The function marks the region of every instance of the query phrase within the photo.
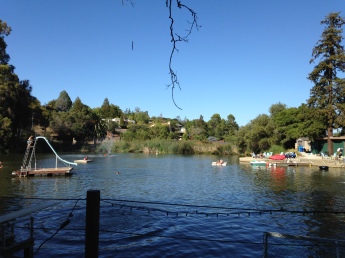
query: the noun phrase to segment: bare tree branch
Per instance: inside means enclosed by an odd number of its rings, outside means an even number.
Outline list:
[[[129,2],[134,8],[134,2],[131,0],[122,0],[122,5],[125,5],[125,2]]]
[[[171,80],[171,84],[170,84],[166,87],[171,87],[172,91],[172,99],[175,106],[181,110],[182,110],[176,103],[174,97],[174,90],[177,85],[181,91],[181,89],[180,84],[176,73],[172,67],[172,61],[175,51],[178,52],[177,45],[178,42],[188,42],[188,38],[194,28],[198,29],[200,27],[197,22],[197,14],[190,8],[182,3],[181,0],[176,0],[176,4],[177,8],[181,9],[185,9],[188,10],[191,15],[193,19],[190,23],[190,26],[188,30],[187,28],[187,33],[185,36],[181,36],[174,31],[174,20],[172,12],[173,10],[173,6],[172,1],[174,0],[166,0],[166,6],[167,6],[169,10],[170,28],[170,33],[172,45],[172,48],[169,60],[169,72]]]
[[[193,30],[194,29],[199,29],[200,27],[197,22],[197,15],[195,11],[189,7],[182,3],[182,0],[166,0],[166,6],[169,10],[170,28],[170,33],[172,45],[172,49],[170,54],[169,63],[169,71],[171,83],[167,87],[167,88],[171,87],[172,91],[172,99],[175,106],[181,110],[182,110],[176,103],[174,97],[174,90],[176,86],[181,90],[180,84],[177,75],[176,71],[173,70],[172,64],[173,58],[175,51],[178,52],[177,45],[178,42],[188,42],[189,37]],[[188,11],[192,17],[192,22],[187,21],[190,25],[185,36],[180,35],[175,32],[174,28],[173,7],[174,9],[173,1],[175,5],[176,3],[176,8],[183,9]],[[123,5],[126,3],[130,3],[134,7],[135,3],[131,0],[121,0]],[[132,42],[132,51],[133,49],[133,40]]]

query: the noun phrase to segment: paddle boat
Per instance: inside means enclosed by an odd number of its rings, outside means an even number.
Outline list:
[[[217,161],[218,162],[212,162],[212,166],[226,166],[227,164],[227,162],[223,162],[221,163]]]
[[[84,160],[86,159],[81,159],[83,160],[74,160],[75,163],[81,163],[85,164],[94,161],[90,159]]]
[[[327,166],[319,166],[319,169],[323,171],[328,171],[329,167]]]
[[[267,162],[265,161],[260,161],[254,160],[250,162],[251,165],[256,166],[266,166],[267,164]]]
[[[85,164],[93,161],[93,160],[88,158],[88,157],[87,155],[84,159],[78,160],[74,160],[75,163],[81,163]]]

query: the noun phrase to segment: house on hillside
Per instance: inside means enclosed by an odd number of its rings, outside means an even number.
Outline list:
[[[108,123],[111,122],[109,121],[116,122],[119,126],[120,122],[120,118],[115,118],[111,119],[101,119]],[[130,124],[128,123],[136,124],[135,120],[125,119],[123,120],[126,125]]]

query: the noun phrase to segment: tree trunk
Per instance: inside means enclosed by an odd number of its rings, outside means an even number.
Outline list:
[[[328,130],[327,137],[328,151],[329,155],[333,155],[333,140],[332,142],[331,137],[333,137],[333,129],[332,127],[328,127],[327,132]]]

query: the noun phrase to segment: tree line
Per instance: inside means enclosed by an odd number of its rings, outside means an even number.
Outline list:
[[[56,135],[62,141],[70,141],[75,140],[79,142],[94,141],[105,138],[108,134],[120,134],[122,141],[164,139],[205,142],[220,141],[225,141],[237,147],[239,153],[260,152],[267,151],[273,148],[292,149],[298,137],[308,137],[312,140],[321,137],[328,136],[329,153],[334,152],[331,140],[334,130],[338,128],[338,135],[344,135],[345,117],[345,79],[338,77],[344,74],[345,68],[345,57],[344,48],[341,44],[344,20],[339,13],[329,13],[321,23],[325,27],[320,39],[316,44],[312,51],[311,63],[315,63],[315,67],[307,77],[315,85],[311,88],[309,99],[298,107],[291,107],[279,102],[271,105],[267,114],[260,114],[244,126],[239,127],[234,116],[230,113],[225,119],[216,113],[206,122],[201,114],[198,119],[192,120],[177,118],[150,117],[147,111],[141,111],[138,107],[133,110],[127,109],[123,111],[119,106],[112,104],[106,97],[101,107],[91,108],[83,103],[79,97],[72,101],[66,91],[62,91],[57,99],[50,100],[48,104],[42,105],[37,98],[31,95],[32,87],[28,80],[20,80],[15,73],[15,67],[9,63],[10,58],[6,51],[5,37],[10,34],[11,28],[0,19],[0,152],[18,151],[17,147],[39,128],[41,133],[47,136]]]

